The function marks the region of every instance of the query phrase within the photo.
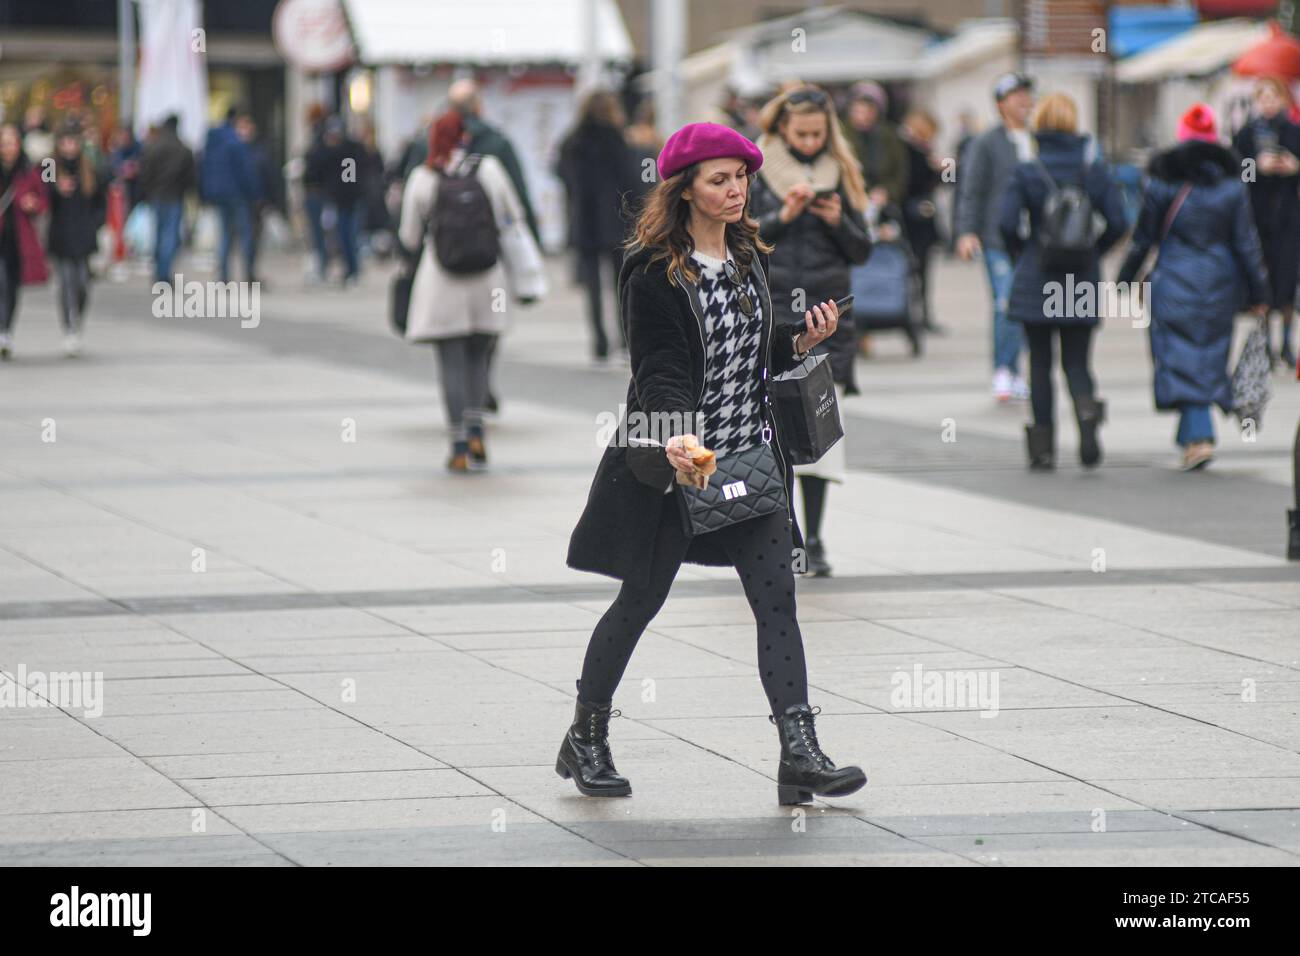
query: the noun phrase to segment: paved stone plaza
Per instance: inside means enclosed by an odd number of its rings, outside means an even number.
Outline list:
[[[1172,418],[1153,413],[1146,334],[1122,320],[1109,324],[1095,350],[1100,392],[1109,402],[1105,467],[1087,474],[1074,463],[1074,425],[1063,414],[1060,472],[1031,476],[1022,465],[1023,404],[998,408],[988,393],[987,318],[978,266],[938,264],[938,318],[952,330],[915,363],[897,334],[880,334],[845,414],[852,478],[830,495],[826,538],[835,578],[799,581],[798,598],[822,743],[836,761],[862,763],[871,781],[857,794],[792,813],[776,804],[777,742],[754,666],[754,626],[733,571],[687,566],[631,662],[610,736],[632,799],[585,799],[553,772],[587,638],[618,584],[564,567],[565,546],[598,460],[597,414],[618,409],[627,368],[590,369],[580,300],[557,261],[551,299],[516,316],[496,371],[503,412],[489,432],[490,475],[450,476],[432,349],[404,346],[386,329],[383,270],[350,291],[303,290],[296,259],[272,262],[256,328],[233,319],[155,319],[146,281],[95,286],[83,358],[62,358],[50,290],[25,293],[14,361],[0,368],[0,671],[103,673],[96,706],[0,706],[0,864],[454,864],[1293,865],[1300,861],[1300,566],[1283,560],[1291,442],[1300,410],[1300,385],[1283,376],[1254,443],[1221,418],[1221,457],[1203,474],[1177,472]],[[927,679],[969,675],[981,696],[926,695]]]

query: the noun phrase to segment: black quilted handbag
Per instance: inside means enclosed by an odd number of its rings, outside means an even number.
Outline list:
[[[710,476],[707,486],[703,489],[682,485],[677,486],[683,505],[684,526],[688,536],[709,533],[751,518],[789,510],[783,470],[771,444],[765,441],[734,454],[716,459],[717,470]]]

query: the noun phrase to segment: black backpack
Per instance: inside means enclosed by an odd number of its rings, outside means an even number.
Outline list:
[[[1070,273],[1090,268],[1095,258],[1094,206],[1083,185],[1067,184],[1059,187],[1040,160],[1033,160],[1035,167],[1040,171],[1049,191],[1043,207],[1038,233],[1041,266],[1045,271]]]
[[[472,274],[484,272],[497,263],[500,252],[497,224],[491,203],[475,172],[481,157],[475,154],[468,157],[455,173],[438,172],[438,189],[430,221],[430,233],[436,258],[446,271],[457,274]]]

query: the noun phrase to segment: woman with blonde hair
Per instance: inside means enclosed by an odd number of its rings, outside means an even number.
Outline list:
[[[751,205],[763,239],[776,247],[771,257],[770,284],[776,314],[785,317],[801,313],[807,302],[838,300],[851,292],[850,266],[865,262],[871,250],[864,214],[867,195],[860,166],[839,125],[830,96],[817,86],[802,84],[786,90],[766,104],[760,113],[761,134],[756,142],[764,157],[764,165],[755,180]],[[831,573],[820,531],[829,482],[844,482],[846,467],[845,440],[841,439],[816,463],[795,466],[804,500],[807,570],[820,577]],[[858,392],[854,378],[856,334],[852,320],[841,323],[836,333],[816,350],[828,354],[839,400]]]
[[[1033,424],[1025,426],[1029,465],[1035,471],[1055,468],[1054,387],[1052,372],[1054,341],[1060,339],[1060,360],[1074,405],[1080,436],[1079,459],[1086,468],[1100,464],[1102,454],[1097,431],[1104,418],[1104,404],[1097,399],[1090,361],[1091,338],[1098,323],[1100,259],[1128,229],[1118,188],[1112,183],[1106,164],[1096,158],[1093,139],[1079,135],[1076,103],[1064,93],[1050,93],[1039,102],[1031,122],[1038,148],[1036,158],[1016,165],[1003,195],[998,222],[1001,234],[1015,265],[1007,316],[1023,324],[1030,354]],[[1059,229],[1058,212],[1084,200],[1105,219],[1105,229],[1099,236],[1091,229],[1092,217],[1086,219],[1087,234],[1066,234]],[[1030,228],[1028,238],[1021,235],[1021,220],[1027,211]],[[1094,295],[1080,298],[1073,292],[1090,288]]]

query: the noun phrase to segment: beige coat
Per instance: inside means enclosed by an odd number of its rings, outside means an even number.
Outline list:
[[[503,166],[494,156],[483,155],[475,173],[487,194],[498,222],[501,251],[499,261],[484,273],[466,276],[447,273],[437,260],[426,228],[436,195],[437,175],[423,164],[409,173],[404,192],[398,230],[399,239],[406,248],[415,248],[423,241],[424,245],[413,282],[406,335],[408,341],[427,341],[479,332],[499,334],[507,330],[514,305],[521,298],[538,299],[547,292],[542,256],[526,225],[521,204]],[[459,152],[451,160],[453,165],[459,161]]]

